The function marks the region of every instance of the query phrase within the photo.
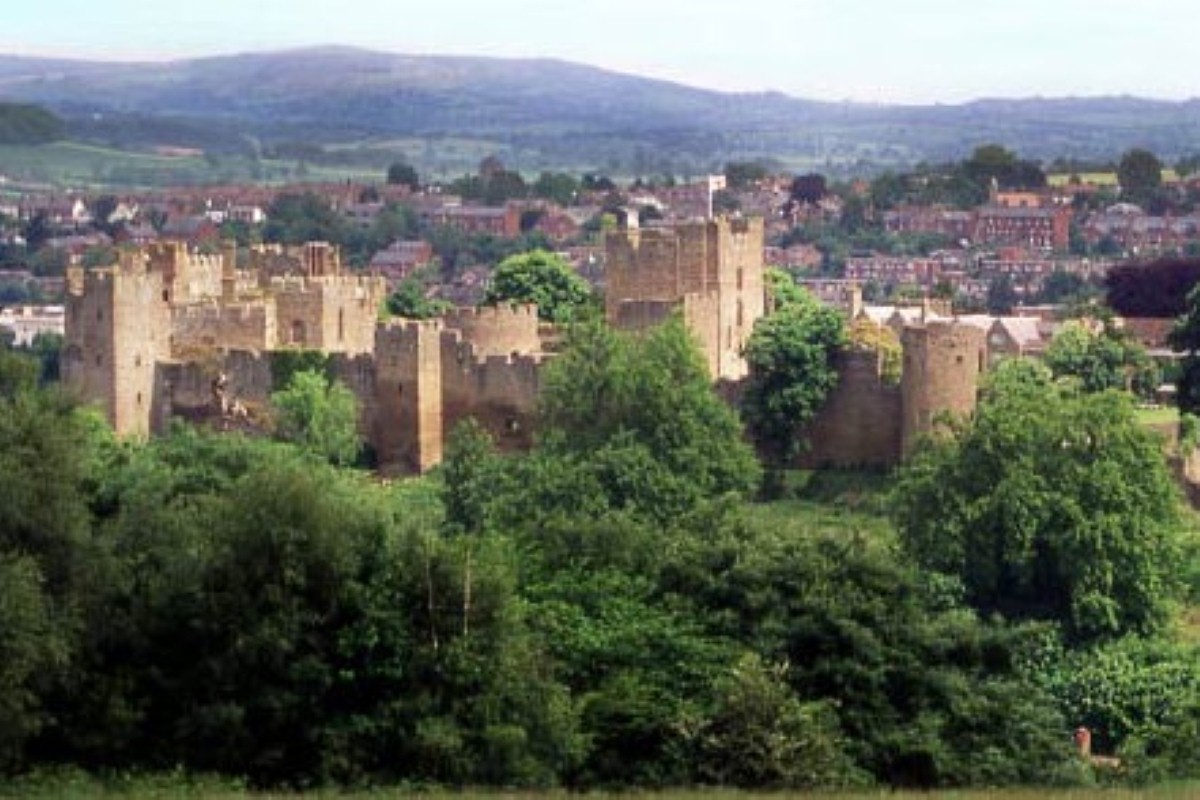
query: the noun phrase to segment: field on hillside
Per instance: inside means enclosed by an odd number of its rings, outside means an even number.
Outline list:
[[[94,188],[103,186],[136,188],[219,183],[282,182],[300,180],[382,179],[382,172],[358,168],[336,168],[276,160],[252,160],[243,156],[163,155],[112,149],[71,142],[60,142],[41,146],[0,146],[0,174],[7,183],[49,187]]]
[[[1081,173],[1057,173],[1047,175],[1047,183],[1053,187],[1061,187],[1067,185],[1073,176],[1077,176],[1083,184],[1116,188],[1118,184],[1117,174],[1113,172],[1085,172]],[[1164,182],[1178,181],[1179,177],[1174,169],[1164,169],[1161,174]]]

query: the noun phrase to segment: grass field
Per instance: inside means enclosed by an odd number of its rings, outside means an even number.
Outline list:
[[[479,791],[415,790],[411,788],[380,788],[358,791],[254,792],[217,781],[189,780],[176,776],[124,779],[102,782],[73,773],[56,778],[44,777],[35,782],[19,781],[0,785],[0,797],[34,800],[89,800],[95,798],[126,798],[130,800],[165,800],[172,798],[195,800],[292,800],[296,798],[325,798],[343,800],[399,800],[403,798],[420,797],[432,800],[573,800],[584,797],[590,800],[767,800],[1195,800],[1200,797],[1200,783],[1184,783],[1145,788],[1044,789],[1038,788],[991,790],[896,791],[888,789],[851,792],[746,792],[722,789],[637,792],[589,792],[583,795],[561,791]]]
[[[1053,187],[1062,187],[1069,183],[1073,175],[1077,175],[1082,183],[1098,186],[1116,188],[1118,184],[1116,172],[1085,172],[1083,173],[1060,173],[1050,174],[1046,176],[1048,184]],[[1163,169],[1162,174],[1163,182],[1173,182],[1179,179],[1174,169]]]
[[[1173,406],[1138,408],[1135,413],[1138,421],[1143,425],[1158,428],[1179,423],[1179,416],[1178,409]]]
[[[334,168],[288,161],[268,160],[252,161],[247,157],[225,155],[209,158],[199,155],[164,155],[111,149],[72,142],[59,142],[41,146],[0,146],[0,172],[9,182],[37,186],[82,188],[113,187],[153,187],[215,183],[265,183],[307,180],[382,179],[382,172],[359,168]]]

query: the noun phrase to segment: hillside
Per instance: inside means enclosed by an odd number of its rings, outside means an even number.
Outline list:
[[[44,109],[32,105],[22,104],[0,103],[0,145],[32,145],[45,144],[62,138],[64,130],[62,121]]]
[[[438,148],[449,137],[474,143],[467,151],[497,152],[522,169],[589,167],[631,173],[700,171],[732,158],[772,157],[787,166],[862,171],[919,161],[958,158],[983,141],[999,141],[1031,157],[1110,158],[1135,144],[1172,157],[1194,150],[1200,128],[1200,102],[1173,103],[1124,97],[976,101],[960,105],[896,106],[817,102],[774,93],[722,93],[555,60],[403,55],[331,47],[153,63],[111,63],[0,56],[0,100],[41,103],[63,117],[77,140],[135,148],[166,144],[252,154],[282,142],[318,143],[342,163],[377,164],[401,154],[429,168],[453,170],[470,165],[468,158],[447,158]]]

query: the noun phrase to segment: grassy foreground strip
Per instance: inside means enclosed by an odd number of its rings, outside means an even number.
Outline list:
[[[940,791],[898,791],[885,788],[847,792],[757,792],[726,789],[572,793],[560,790],[503,791],[499,790],[420,790],[409,787],[383,787],[365,790],[275,791],[250,791],[231,779],[170,774],[97,778],[74,769],[0,782],[0,798],[87,800],[94,798],[125,798],[132,800],[291,800],[298,798],[322,798],[342,800],[384,800],[416,797],[431,800],[580,800],[732,800],[865,800],[1193,800],[1200,797],[1200,782],[1184,782],[1144,788],[1053,789],[1049,788],[944,790]]]

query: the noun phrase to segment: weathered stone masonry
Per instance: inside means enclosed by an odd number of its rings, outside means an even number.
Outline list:
[[[360,429],[387,470],[423,471],[440,462],[447,433],[468,415],[477,418],[506,450],[530,446],[542,369],[548,358],[534,307],[462,308],[436,320],[377,319],[386,289],[381,279],[343,274],[336,249],[317,242],[298,249],[263,249],[253,252],[246,270],[238,268],[236,251],[229,247],[216,255],[199,255],[178,244],[157,245],[105,269],[71,272],[67,309],[64,378],[84,399],[99,404],[119,434],[143,437],[164,429],[172,416],[202,418],[213,415],[213,382],[221,375],[232,396],[254,417],[274,390],[271,365],[276,353],[303,348],[330,353],[330,368],[360,399]],[[762,220],[720,219],[672,226],[608,234],[607,316],[614,326],[641,330],[679,312],[696,338],[714,379],[730,384],[747,375],[742,350],[764,308]],[[897,462],[921,433],[931,430],[942,411],[965,415],[973,409],[979,374],[985,366],[983,332],[954,323],[928,322],[904,330],[904,372],[899,387],[882,382],[875,354],[848,352],[841,358],[839,383],[812,427],[807,462],[816,465],[889,465]]]

